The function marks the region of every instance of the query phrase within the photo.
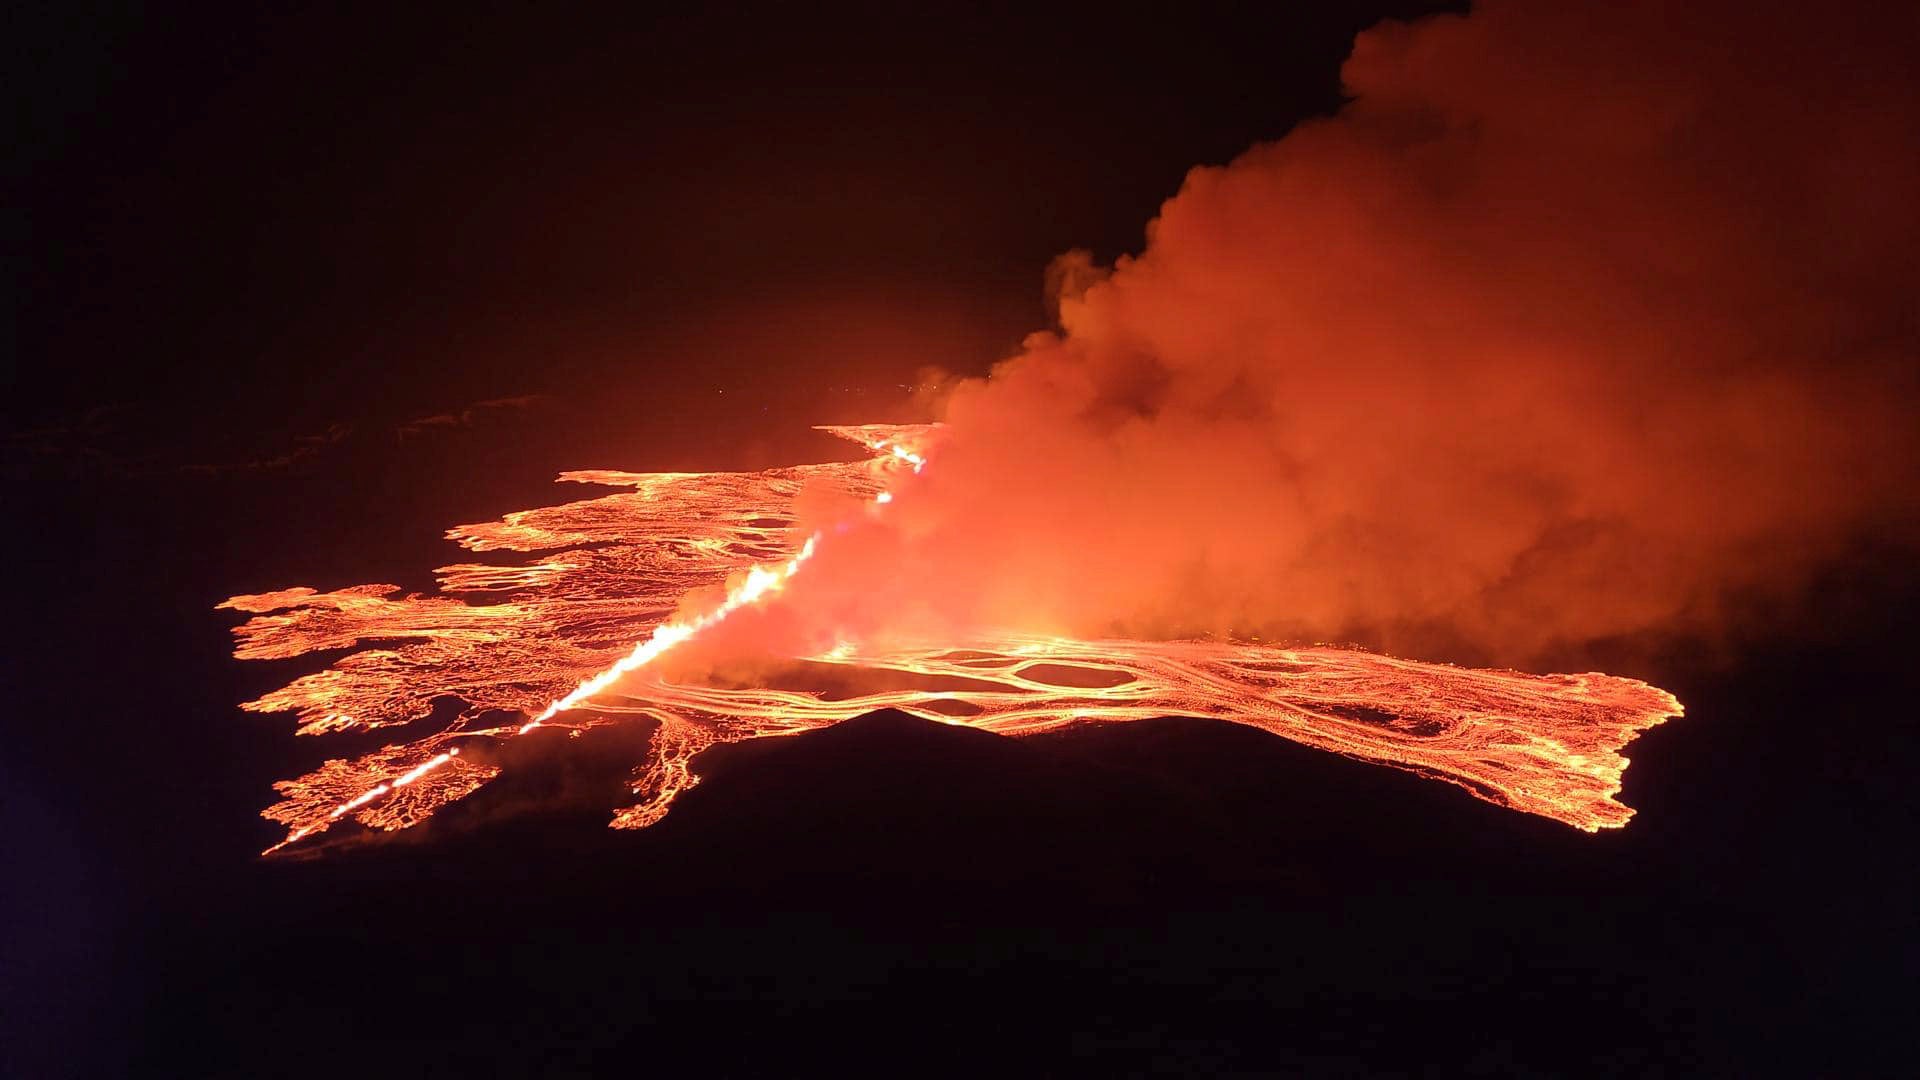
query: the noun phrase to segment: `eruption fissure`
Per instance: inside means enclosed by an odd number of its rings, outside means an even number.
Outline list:
[[[1624,824],[1632,811],[1615,801],[1626,760],[1618,751],[1640,731],[1681,710],[1670,694],[1634,680],[1601,675],[1538,676],[1419,663],[1354,650],[1204,641],[1081,640],[1016,631],[967,633],[941,642],[838,640],[831,648],[786,658],[893,684],[840,694],[757,686],[731,687],[659,669],[658,658],[782,592],[828,542],[824,528],[802,532],[794,505],[806,485],[854,498],[872,514],[894,503],[899,485],[926,468],[930,427],[827,428],[868,447],[871,460],[744,474],[568,473],[561,479],[619,485],[635,490],[456,528],[448,535],[472,550],[550,551],[518,567],[458,565],[439,570],[443,592],[499,594],[503,601],[473,606],[443,595],[391,598],[392,586],[363,586],[322,594],[306,588],[232,598],[222,606],[254,614],[236,633],[239,657],[284,657],[367,642],[400,641],[398,647],[362,649],[245,707],[298,713],[303,734],[369,729],[420,720],[444,696],[468,706],[443,731],[277,784],[285,799],[264,813],[290,830],[269,854],[350,818],[373,829],[405,829],[486,783],[501,767],[463,757],[455,739],[500,742],[559,725],[574,731],[646,717],[656,723],[648,758],[634,772],[636,803],[614,815],[616,828],[651,825],[696,780],[689,763],[716,743],[819,729],[883,707],[1017,737],[1072,724],[1183,715],[1241,723],[1319,748],[1453,782],[1488,801],[1590,830]],[[720,602],[671,618],[690,588],[730,580]],[[505,713],[527,717],[517,725],[481,727],[480,718]],[[604,644],[622,638],[639,642],[624,651]]]

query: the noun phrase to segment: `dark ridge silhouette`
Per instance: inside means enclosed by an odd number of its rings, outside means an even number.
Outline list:
[[[719,747],[695,760],[701,780],[657,827],[632,834],[603,829],[618,768],[593,777],[574,762],[628,760],[610,738],[602,753],[530,753],[513,767],[515,789],[486,793],[418,830],[303,863],[262,863],[237,891],[210,898],[192,928],[141,945],[145,964],[197,980],[151,1001],[140,1039],[155,1065],[188,1061],[325,1076],[378,1040],[386,1061],[525,1073],[688,1054],[722,1073],[830,1065],[855,1041],[864,1053],[908,1054],[934,1072],[987,1068],[1017,1052],[1123,1070],[1199,1060],[1229,1069],[1323,1070],[1364,1059],[1374,1068],[1580,1071],[1725,1068],[1784,1052],[1821,993],[1815,975],[1853,962],[1787,947],[1765,899],[1789,865],[1820,857],[1792,837],[1733,896],[1711,857],[1712,818],[1677,812],[1672,764],[1705,749],[1724,767],[1749,767],[1773,752],[1662,729],[1644,750],[1649,819],[1600,837],[1498,809],[1434,781],[1321,753],[1232,724],[1177,718],[1078,728],[1017,741],[886,710],[817,732]],[[354,1024],[358,1050],[305,1038],[315,1024]],[[1696,695],[1709,716],[1765,705],[1724,691]],[[286,1059],[272,1031],[300,1041],[302,1054]],[[1826,928],[1833,949],[1862,928]]]

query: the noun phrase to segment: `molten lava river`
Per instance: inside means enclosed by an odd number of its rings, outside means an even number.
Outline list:
[[[1591,831],[1623,825],[1634,812],[1615,800],[1627,762],[1619,751],[1642,731],[1682,711],[1673,695],[1639,681],[1600,674],[1538,676],[1407,661],[1350,649],[1200,641],[1077,640],[1016,634],[871,650],[843,642],[824,654],[793,658],[795,668],[862,691],[723,686],[664,675],[655,658],[781,589],[831,537],[800,532],[793,506],[803,486],[837,488],[882,514],[924,466],[932,428],[866,425],[825,429],[873,450],[870,459],[742,473],[565,472],[560,480],[621,489],[612,494],[451,529],[447,536],[472,552],[538,553],[509,565],[461,563],[438,569],[439,595],[402,595],[395,585],[362,585],[324,593],[302,587],[230,598],[220,606],[253,616],[234,630],[240,659],[284,659],[318,651],[351,650],[328,667],[245,704],[248,711],[296,713],[301,735],[321,735],[408,726],[410,737],[274,785],[284,799],[262,813],[289,831],[268,853],[304,842],[347,818],[379,831],[409,828],[500,774],[491,749],[535,730],[655,721],[648,754],[632,773],[633,804],[613,813],[614,828],[640,828],[660,820],[677,794],[697,782],[689,761],[712,744],[815,730],[884,707],[1015,737],[1077,724],[1184,715],[1242,723],[1314,747],[1452,782],[1484,800]],[[707,605],[682,603],[692,591],[717,586]]]

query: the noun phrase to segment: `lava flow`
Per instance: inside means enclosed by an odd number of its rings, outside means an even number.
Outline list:
[[[697,782],[690,760],[714,744],[818,729],[884,707],[1016,737],[1078,723],[1192,715],[1244,724],[1311,746],[1453,782],[1486,801],[1590,830],[1624,825],[1633,811],[1615,800],[1627,761],[1619,751],[1643,730],[1682,712],[1673,695],[1639,681],[1600,674],[1538,676],[1408,661],[1350,649],[1196,641],[1076,640],[1017,633],[873,649],[848,641],[818,655],[792,657],[792,668],[824,684],[832,673],[858,674],[858,692],[829,694],[820,687],[731,687],[669,678],[652,660],[781,589],[830,538],[797,525],[794,502],[805,485],[841,491],[882,514],[925,464],[929,427],[877,426],[823,428],[872,449],[872,459],[740,473],[567,472],[559,479],[627,490],[448,531],[467,550],[545,553],[514,565],[459,563],[437,570],[441,595],[400,595],[396,585],[364,585],[323,593],[306,587],[231,598],[219,606],[253,614],[235,630],[240,659],[284,659],[322,650],[355,649],[332,664],[242,706],[256,712],[295,712],[301,735],[362,731],[428,722],[442,700],[459,706],[436,730],[274,785],[284,798],[263,813],[289,830],[272,853],[348,818],[379,831],[409,828],[501,772],[461,747],[513,739],[545,726],[572,730],[651,719],[658,726],[632,781],[635,803],[615,813],[614,827],[639,828],[659,820],[677,794]],[[689,604],[689,593],[723,583],[717,601]]]

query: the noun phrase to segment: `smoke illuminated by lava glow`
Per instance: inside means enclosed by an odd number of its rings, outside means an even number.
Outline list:
[[[1542,669],[1588,645],[1674,635],[1723,644],[1754,610],[1787,610],[1836,560],[1920,538],[1920,435],[1912,296],[1920,295],[1920,182],[1912,20],[1818,19],[1746,5],[1555,5],[1483,0],[1468,14],[1380,24],[1359,35],[1340,76],[1347,103],[1225,163],[1195,167],[1153,218],[1140,251],[1107,263],[1070,251],[1048,271],[1056,322],[980,377],[932,378],[923,413],[941,426],[830,428],[872,450],[869,460],[734,474],[565,473],[615,493],[451,531],[471,553],[522,552],[521,563],[444,566],[431,596],[382,585],[237,596],[239,657],[270,660],[340,650],[330,666],[248,704],[256,712],[296,712],[305,735],[404,728],[387,747],[286,782],[268,815],[300,843],[348,819],[377,830],[404,829],[488,782],[504,767],[500,744],[538,733],[642,722],[653,739],[616,826],[646,826],[695,780],[690,759],[712,744],[817,729],[884,706],[1015,737],[1068,725],[1171,715],[1220,719],[1459,785],[1484,800],[1588,830],[1623,825],[1621,749],[1681,707],[1667,692],[1624,677],[1473,670],[1294,642],[1361,641],[1389,652]]]
[[[1487,801],[1589,830],[1623,825],[1633,812],[1615,799],[1627,761],[1619,752],[1642,731],[1681,711],[1671,694],[1635,680],[1599,674],[1537,676],[1407,661],[1355,650],[1217,641],[1080,640],[1022,632],[970,633],[936,641],[837,639],[830,647],[774,658],[855,693],[749,685],[658,662],[743,611],[767,609],[837,535],[910,500],[938,433],[927,427],[864,426],[825,429],[868,447],[871,459],[742,473],[566,472],[561,480],[619,488],[617,493],[452,529],[447,535],[471,551],[538,553],[514,565],[462,563],[439,568],[440,595],[399,595],[396,586],[366,585],[322,593],[306,588],[232,597],[220,606],[253,615],[235,631],[239,658],[284,659],[324,650],[355,650],[244,707],[298,715],[301,735],[364,731],[427,722],[443,698],[462,706],[440,729],[275,785],[285,799],[263,813],[289,830],[269,852],[312,838],[346,818],[380,831],[409,828],[500,774],[485,750],[534,731],[653,721],[649,755],[632,773],[633,802],[612,817],[617,829],[652,825],[695,780],[691,759],[716,743],[815,730],[884,707],[1015,737],[1076,724],[1188,715],[1245,724],[1315,747],[1449,781]],[[810,530],[795,507],[803,492],[837,494],[853,516]]]

